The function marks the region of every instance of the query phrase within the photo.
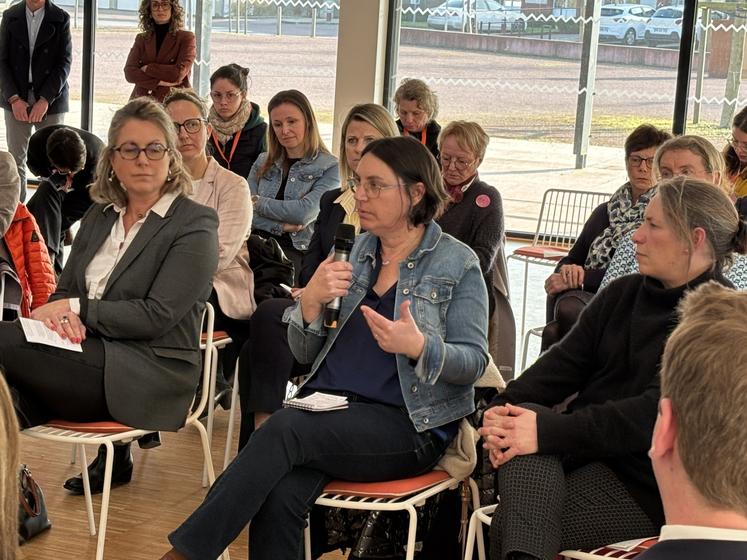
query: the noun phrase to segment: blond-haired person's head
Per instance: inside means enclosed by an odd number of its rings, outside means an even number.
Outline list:
[[[710,282],[693,291],[679,304],[680,322],[667,341],[661,367],[661,400],[650,453],[664,504],[668,524],[700,525],[747,529],[747,320],[747,294]]]
[[[19,428],[14,407],[3,375],[0,370],[0,451],[0,505],[0,560],[15,560],[18,541],[18,527],[17,523],[18,507],[18,469],[19,465],[18,452],[18,438]]]
[[[341,127],[339,165],[343,191],[349,186],[348,182],[352,177],[365,147],[373,141],[381,138],[398,136],[399,132],[393,119],[387,110],[382,106],[371,103],[354,105],[347,115]]]
[[[112,203],[121,208],[126,207],[131,196],[139,196],[150,191],[152,197],[172,193],[188,195],[192,193],[191,178],[184,168],[181,155],[177,147],[177,140],[174,125],[160,104],[149,98],[142,97],[132,100],[116,112],[110,124],[107,144],[101,154],[97,168],[97,177],[90,190],[90,196],[96,202],[106,204]]]
[[[478,123],[467,121],[451,121],[441,132],[438,139],[442,176],[447,185],[458,185],[467,181],[476,174],[479,166],[482,162],[489,142],[489,136]]]
[[[727,194],[731,194],[731,188],[728,184],[724,157],[713,145],[710,141],[702,137],[694,135],[683,135],[671,139],[663,143],[656,152],[654,159],[654,168],[660,179],[665,180],[679,176],[684,176],[709,182],[722,188]]]

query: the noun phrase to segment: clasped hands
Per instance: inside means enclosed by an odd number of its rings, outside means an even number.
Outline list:
[[[545,287],[546,293],[553,295],[568,290],[581,288],[583,284],[585,275],[585,271],[583,267],[575,264],[561,265],[559,271],[550,275],[545,282]]]
[[[29,112],[29,106],[27,102],[19,97],[13,102],[11,106],[14,117],[17,121],[22,122],[36,123],[41,122],[47,112],[49,105],[46,99],[41,98],[36,101]]]
[[[538,449],[536,413],[531,410],[509,404],[502,406],[496,406],[488,409],[483,416],[483,425],[478,431],[484,440],[483,447],[489,450],[489,457],[493,467],[497,468],[516,456],[536,453]]]
[[[402,354],[416,361],[422,353],[425,345],[425,338],[415,322],[410,311],[410,300],[405,300],[400,306],[400,317],[393,321],[383,316],[367,306],[361,306],[361,311],[372,334],[381,349],[389,353]],[[319,266],[305,288],[301,300],[301,308],[305,322],[310,323],[323,312],[323,306],[338,297],[346,296],[352,280],[352,265],[347,262],[335,262],[330,254]]]
[[[86,328],[78,315],[71,310],[68,299],[61,299],[41,306],[32,311],[30,318],[44,322],[46,326],[58,333],[63,338],[67,338],[74,343],[79,343],[86,339]]]

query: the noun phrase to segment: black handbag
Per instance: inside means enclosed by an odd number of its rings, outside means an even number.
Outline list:
[[[21,465],[19,476],[19,493],[18,528],[20,544],[23,544],[40,533],[50,528],[51,524],[48,517],[47,509],[43,493],[40,487],[36,482],[26,465]]]
[[[249,261],[254,277],[254,296],[257,304],[267,299],[283,297],[290,297],[287,291],[280,287],[281,282],[289,286],[294,286],[294,268],[293,264],[283,251],[276,239],[272,238],[264,238],[255,234],[251,234],[247,242],[249,257]]]

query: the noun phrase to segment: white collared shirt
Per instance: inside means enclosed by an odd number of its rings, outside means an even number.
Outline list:
[[[85,278],[88,299],[101,299],[113,270],[121,259],[141,229],[151,211],[163,218],[178,195],[177,193],[167,193],[162,196],[141,219],[134,223],[125,235],[124,219],[127,207],[120,208],[115,205],[110,205],[120,215],[113,225],[109,235],[93,257],[86,269]],[[80,314],[80,303],[78,298],[71,298],[69,304],[72,311],[76,314]]]
[[[709,540],[732,541],[747,541],[747,530],[740,530],[698,526],[682,525],[664,525],[661,530],[659,541],[670,540],[696,539]]]
[[[29,42],[29,47],[30,55],[29,60],[32,61],[33,53],[39,30],[45,14],[45,6],[33,12],[26,6],[26,18]],[[30,84],[32,81],[32,65],[30,61],[29,65],[28,80]],[[38,98],[36,91],[34,96]]]

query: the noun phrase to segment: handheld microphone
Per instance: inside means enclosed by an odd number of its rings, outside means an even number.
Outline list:
[[[336,231],[335,240],[335,245],[334,262],[348,262],[355,238],[355,226],[348,224],[339,224]],[[341,297],[337,297],[326,305],[324,315],[324,326],[330,328],[337,328],[338,321],[341,304]]]

